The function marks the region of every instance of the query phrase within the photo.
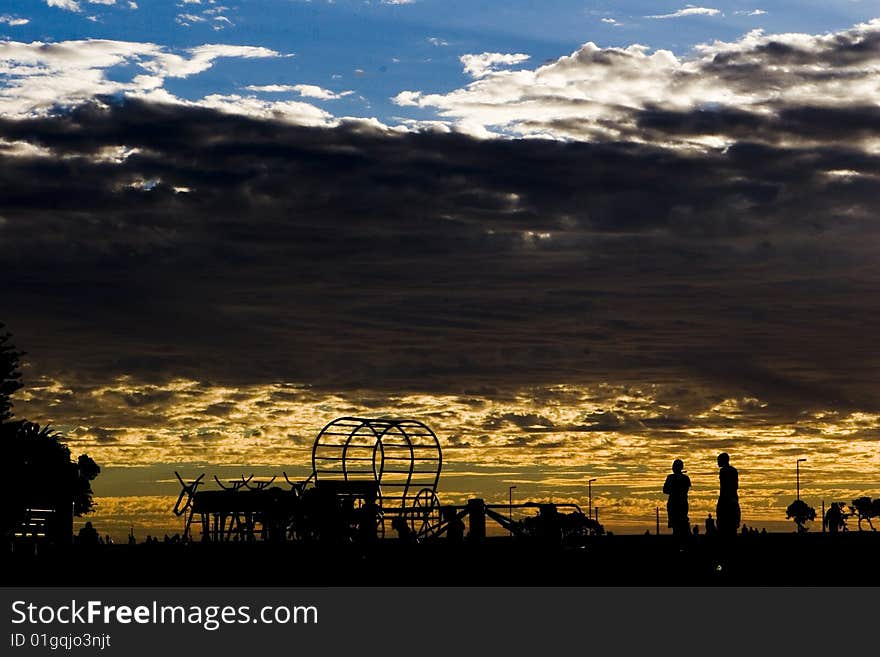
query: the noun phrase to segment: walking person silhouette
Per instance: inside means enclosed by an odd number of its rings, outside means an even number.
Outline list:
[[[691,486],[690,478],[684,473],[684,462],[680,459],[676,459],[672,465],[672,474],[668,475],[663,487],[663,492],[668,495],[667,507],[668,525],[673,531],[673,535],[680,543],[690,534],[690,525],[688,515],[688,492]]]
[[[741,514],[738,498],[738,470],[729,464],[729,455],[725,453],[720,453],[717,458],[719,468],[719,478],[720,486],[716,512],[717,526],[720,537],[726,539],[735,537],[740,524]]]

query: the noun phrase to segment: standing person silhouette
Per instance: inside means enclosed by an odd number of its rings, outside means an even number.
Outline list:
[[[741,513],[738,498],[738,470],[729,464],[729,455],[721,452],[716,459],[719,467],[719,479],[720,483],[719,496],[716,508],[717,527],[719,534],[722,538],[730,538],[735,536],[740,524]]]
[[[823,522],[829,533],[836,534],[838,530],[845,526],[843,515],[839,503],[833,501],[825,515]]]
[[[709,513],[705,521],[705,525],[706,535],[714,537],[716,530],[716,526],[715,521],[712,517],[711,513]]]
[[[672,465],[672,474],[668,475],[663,487],[663,492],[668,495],[667,507],[668,525],[673,530],[673,534],[679,541],[683,541],[690,533],[690,525],[688,515],[688,492],[691,486],[691,482],[688,476],[683,473],[684,464],[681,459],[676,459]]]
[[[459,544],[463,543],[464,539],[464,522],[458,517],[457,510],[454,506],[447,506],[443,508],[442,514],[447,527],[446,532],[447,539],[450,543]]]

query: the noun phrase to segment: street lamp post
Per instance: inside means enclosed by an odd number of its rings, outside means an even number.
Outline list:
[[[517,486],[513,485],[509,487],[509,521],[512,526],[512,492]],[[510,535],[512,535],[512,527],[509,531]]]
[[[593,512],[592,499],[591,486],[592,482],[596,481],[596,477],[592,479],[588,480],[588,487],[589,505],[588,510],[589,516],[592,520]]]
[[[808,459],[804,458],[800,458],[802,459],[797,459],[796,466],[796,472],[797,500],[800,500],[800,493],[799,472],[799,466],[801,462],[804,462]]]

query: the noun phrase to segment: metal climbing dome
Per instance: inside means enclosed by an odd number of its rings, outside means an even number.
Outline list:
[[[315,439],[312,450],[313,477],[316,486],[329,485],[343,492],[347,486],[355,490],[368,486],[374,487],[384,517],[407,516],[411,522],[417,517],[433,525],[439,512],[439,504],[436,494],[442,463],[442,455],[439,439],[425,423],[410,419],[373,419],[353,417],[342,417],[332,421],[324,427]]]
[[[435,535],[441,524],[441,508],[436,492],[442,464],[441,448],[437,437],[429,427],[416,420],[404,419],[341,417],[327,424],[316,437],[312,449],[312,473],[304,481],[292,481],[282,472],[289,488],[272,485],[276,478],[254,482],[253,475],[223,482],[215,476],[219,490],[200,490],[205,474],[188,481],[175,472],[182,489],[173,510],[175,515],[184,517],[183,541],[190,540],[193,522],[200,522],[202,541],[304,540],[345,541],[359,535],[385,536],[388,525],[399,532],[403,523],[417,540]]]

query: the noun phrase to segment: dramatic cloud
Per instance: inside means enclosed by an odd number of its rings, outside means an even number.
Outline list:
[[[192,48],[187,50],[188,57],[168,52],[164,49],[156,53],[151,61],[139,63],[141,67],[161,77],[187,77],[210,69],[216,59],[225,57],[230,58],[264,58],[281,56],[278,52],[263,47],[243,46],[219,44],[209,44]]]
[[[572,54],[532,70],[486,72],[467,86],[442,95],[410,90],[399,93],[394,100],[398,105],[432,108],[461,130],[483,137],[498,133],[561,139],[602,140],[622,139],[686,147],[724,147],[736,142],[746,125],[774,144],[791,145],[805,141],[823,142],[840,140],[840,128],[831,136],[827,127],[852,120],[852,111],[858,114],[850,146],[874,152],[880,148],[877,132],[865,125],[877,105],[880,61],[880,19],[840,32],[822,35],[791,34],[769,35],[754,30],[735,43],[717,42],[697,46],[690,58],[680,58],[665,50],[652,51],[638,44],[625,48],[602,48],[590,42]],[[800,122],[789,127],[786,112],[812,112],[823,121],[815,126]],[[670,129],[665,131],[656,119],[657,112],[669,117]],[[686,124],[699,124],[699,129],[688,131]],[[645,120],[652,126],[645,131]]]
[[[525,61],[529,59],[529,55],[519,53],[515,54],[493,53],[486,52],[479,54],[466,54],[460,57],[460,60],[464,66],[464,71],[473,77],[477,78],[482,77],[502,66],[507,66],[517,64]]]
[[[524,495],[579,502],[586,476],[600,476],[603,484],[595,491],[605,522],[616,528],[648,520],[656,502],[657,482],[643,473],[666,471],[671,457],[684,452],[695,485],[691,498],[692,509],[714,508],[714,457],[719,449],[733,450],[743,478],[742,504],[750,523],[779,521],[780,492],[788,489],[790,454],[809,455],[810,477],[804,476],[805,493],[847,500],[862,495],[878,460],[872,448],[880,423],[880,414],[828,412],[808,414],[793,421],[779,417],[759,398],[713,398],[702,391],[663,386],[619,387],[612,386],[529,388],[505,398],[487,398],[474,391],[469,395],[380,395],[367,391],[332,394],[289,383],[226,387],[178,378],[162,384],[138,384],[126,376],[102,385],[65,385],[53,380],[34,381],[21,396],[15,410],[50,421],[65,433],[74,453],[87,452],[102,465],[102,476],[95,485],[101,501],[97,518],[102,524],[127,530],[130,524],[175,527],[169,512],[178,490],[172,469],[191,479],[204,471],[226,480],[250,474],[266,479],[283,471],[293,479],[304,479],[309,471],[310,446],[319,429],[337,416],[405,415],[426,421],[437,433],[445,451],[440,493],[444,501],[464,502],[475,489],[491,498],[500,499],[510,481],[516,481]],[[141,495],[165,496],[147,519]]]
[[[49,114],[60,108],[73,106],[100,96],[107,97],[125,95],[188,105],[196,105],[264,118],[277,118],[305,125],[330,125],[336,123],[331,115],[316,107],[302,102],[270,102],[251,96],[212,94],[195,101],[178,98],[164,89],[167,79],[192,77],[208,70],[221,58],[257,59],[283,56],[278,52],[262,47],[216,44],[207,44],[176,52],[155,44],[91,39],[56,43],[25,43],[10,41],[0,42],[0,80],[4,83],[0,90],[0,112],[7,116],[36,116]],[[127,81],[111,73],[127,66],[136,67]]]
[[[4,16],[0,16],[0,24],[6,24],[13,27],[18,26],[22,26],[27,24],[31,21],[26,18],[15,17],[7,15],[2,15]]]
[[[184,27],[191,27],[194,25],[201,24],[210,26],[213,30],[217,31],[234,26],[233,21],[226,15],[231,11],[230,7],[220,5],[207,8],[196,14],[188,12],[182,12],[175,17],[175,22]],[[201,4],[199,3],[185,2],[184,4]],[[198,12],[198,7],[193,9]]]
[[[753,130],[724,151],[681,151],[637,143],[599,144],[473,139],[457,134],[392,132],[360,121],[321,131],[191,107],[132,101],[87,105],[56,117],[0,121],[4,165],[0,171],[3,261],[9,264],[2,317],[24,337],[40,373],[78,372],[78,377],[105,377],[108,372],[154,377],[177,376],[246,382],[289,380],[322,386],[440,391],[544,384],[681,380],[711,383],[722,396],[754,396],[795,413],[814,408],[877,409],[872,337],[880,327],[877,309],[864,301],[876,295],[880,159],[845,143],[860,128],[854,119],[831,127],[841,141],[820,146],[772,147],[748,139]],[[808,112],[784,118],[793,126],[826,123]]]
[[[57,8],[73,12],[81,12],[81,6],[77,0],[45,0],[48,6]]]
[[[665,19],[676,18],[699,15],[712,16],[716,16],[720,14],[720,10],[712,8],[697,7],[690,5],[684,8],[671,13],[659,15],[652,15],[646,16],[646,18],[655,19]]]
[[[203,107],[215,109],[232,114],[241,114],[256,118],[282,120],[305,126],[330,126],[338,123],[331,114],[311,104],[295,101],[264,101],[252,96],[242,96],[235,94],[227,95],[213,94],[205,97],[198,104]]]
[[[490,70],[524,54],[485,53],[465,62],[475,81],[447,95],[407,91],[397,101],[440,112],[392,130],[373,120],[338,117],[306,103],[218,92],[193,101],[176,98],[165,81],[206,72],[221,57],[278,57],[274,50],[213,44],[178,52],[152,44],[105,41],[0,45],[0,262],[4,262],[0,315],[29,359],[17,413],[59,425],[104,464],[152,468],[213,463],[231,470],[243,463],[306,471],[310,440],[323,421],[341,414],[403,413],[427,420],[451,447],[444,499],[458,500],[477,490],[497,499],[513,479],[538,498],[581,487],[586,474],[603,476],[602,514],[651,518],[659,487],[643,474],[667,469],[670,455],[686,454],[695,480],[716,482],[712,458],[722,448],[745,462],[743,504],[750,517],[776,517],[785,492],[781,476],[796,450],[818,471],[853,483],[826,485],[827,496],[854,495],[876,470],[880,406],[877,384],[880,277],[880,109],[877,98],[880,22],[824,36],[749,34],[735,42],[705,44],[686,59],[640,47],[602,49],[593,45],[532,70]],[[111,507],[154,513],[119,487]],[[712,508],[707,485],[694,491],[694,508]],[[290,84],[290,93],[337,93]]]
[[[247,90],[268,93],[279,93],[294,92],[304,97],[308,97],[323,100],[337,100],[347,96],[351,95],[355,92],[350,90],[339,92],[334,92],[316,85],[300,84],[296,85],[251,85],[245,88],[249,89]]]
[[[179,14],[175,17],[175,22],[185,27],[189,27],[194,23],[207,23],[207,18],[198,15],[192,14],[183,13]]]

